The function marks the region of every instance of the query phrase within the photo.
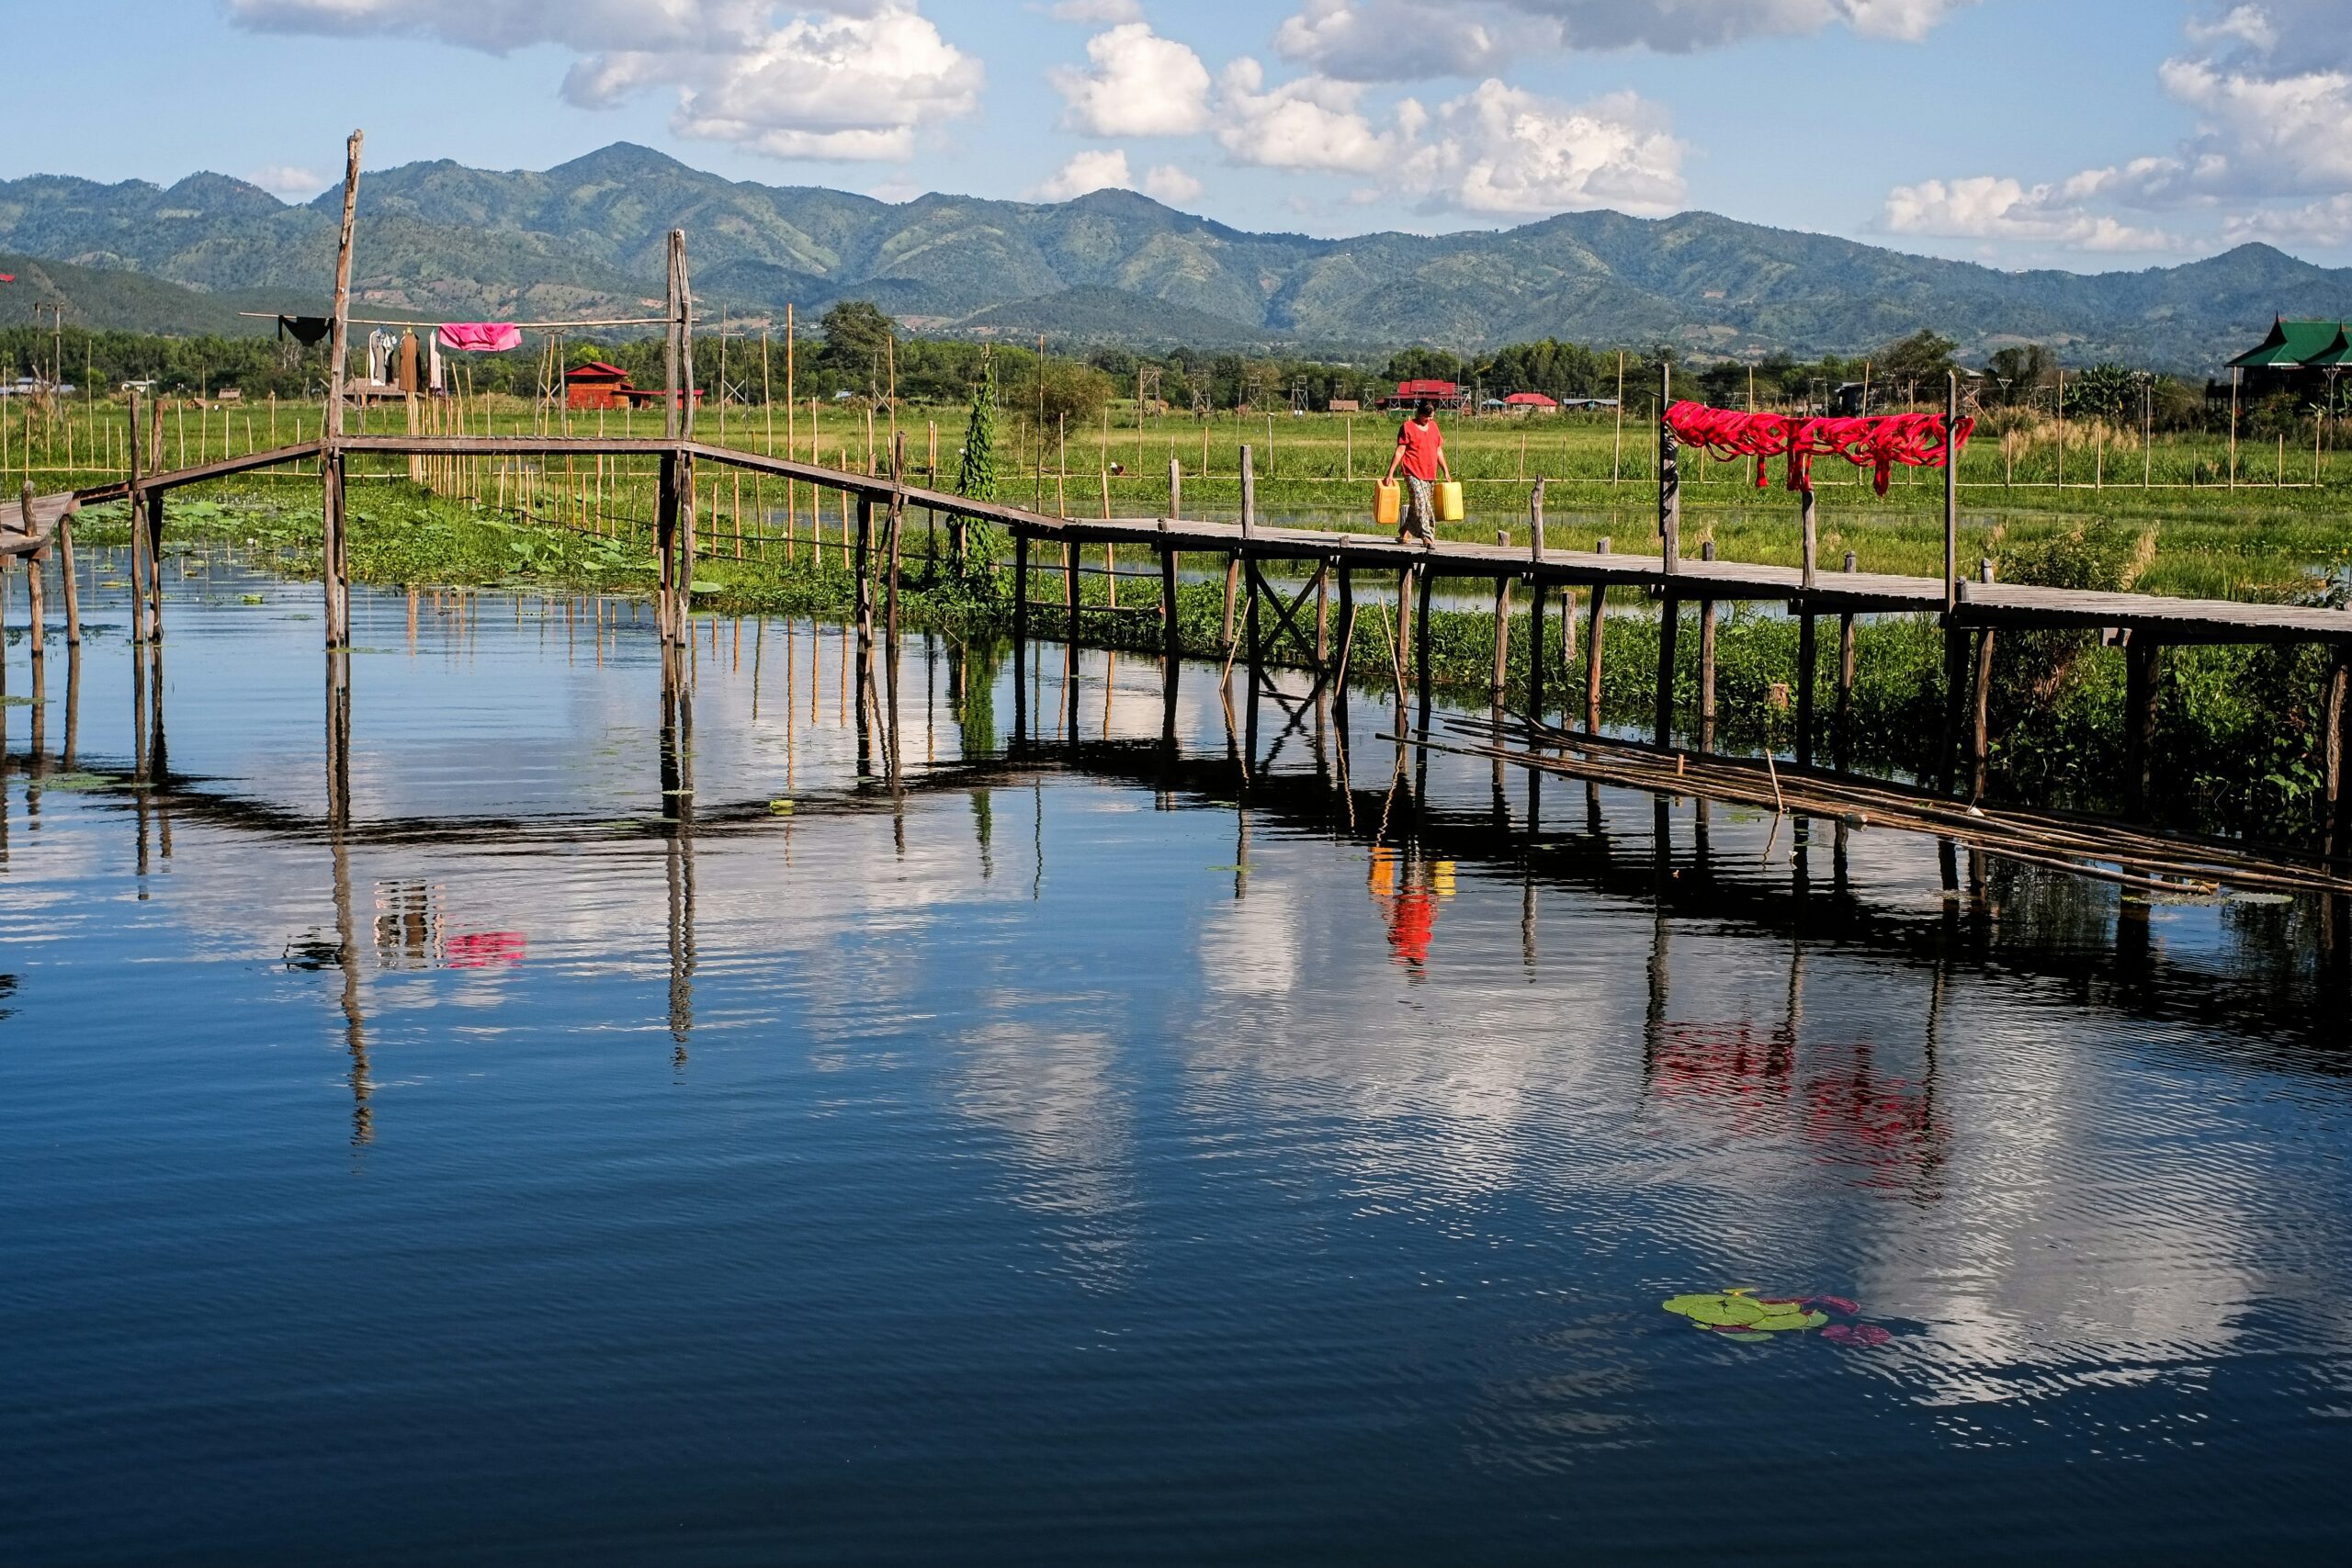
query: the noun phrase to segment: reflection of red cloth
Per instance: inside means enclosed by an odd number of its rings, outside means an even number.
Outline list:
[[[1435,898],[1427,891],[1413,891],[1397,897],[1389,909],[1388,939],[1397,959],[1418,968],[1426,964],[1432,940],[1437,909]]]
[[[452,968],[486,967],[495,964],[514,964],[526,955],[526,937],[517,931],[453,935],[447,940],[444,949],[444,965]]]

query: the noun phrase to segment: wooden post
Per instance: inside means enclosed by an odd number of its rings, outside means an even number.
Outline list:
[[[165,517],[165,491],[155,488],[150,492],[146,513],[148,571],[147,639],[151,644],[159,643],[163,637],[162,612],[164,598],[162,562]],[[344,644],[349,640],[347,527],[343,521],[346,510],[338,496],[338,525],[337,586],[340,629]]]
[[[1327,672],[1329,666],[1329,558],[1317,564],[1315,584],[1317,596],[1315,663],[1318,673]]]
[[[45,660],[45,591],[42,551],[35,550],[26,556],[28,609],[28,649],[33,675],[33,694],[37,702],[41,694],[41,674]],[[21,525],[28,542],[34,535],[34,486],[28,478],[23,481],[19,501]]]
[[[1244,539],[1248,538],[1254,530],[1256,520],[1253,456],[1251,447],[1245,444],[1239,447],[1239,461],[1241,493],[1240,528]]]
[[[1816,617],[1812,614],[1807,601],[1800,615],[1796,700],[1795,762],[1800,769],[1812,767],[1815,749],[1815,689],[1817,682],[1817,637]]]
[[[146,562],[148,541],[145,521],[147,493],[141,482],[146,448],[141,427],[137,390],[129,394],[128,406],[130,424],[126,473],[130,538],[131,636],[134,646],[145,643]],[[330,514],[322,519],[331,544],[333,518]]]
[[[1600,727],[1602,701],[1602,659],[1605,625],[1605,604],[1609,584],[1596,581],[1591,590],[1585,652],[1586,728],[1589,733],[1598,733]],[[1596,552],[1605,556],[1611,553],[1611,540],[1605,537],[1597,542]]]
[[[78,600],[78,587],[72,531],[73,510],[69,507],[58,523],[56,530],[56,547],[59,555],[67,621],[67,644],[70,649],[77,649],[82,641]]]
[[[888,519],[885,636],[887,643],[895,647],[899,637],[899,607],[902,539],[906,501],[904,485],[906,433],[895,432],[892,438],[891,459],[892,493],[888,503]]]
[[[1075,651],[1080,641],[1080,597],[1078,574],[1082,554],[1078,541],[1070,540],[1063,544],[1063,580],[1066,616],[1066,638],[1071,649],[1074,668]]]
[[[1494,655],[1490,694],[1491,702],[1499,706],[1507,691],[1510,640],[1512,577],[1498,573],[1496,581],[1494,620]],[[1510,542],[1508,530],[1497,529],[1498,546],[1508,547]]]
[[[691,591],[697,547],[698,516],[696,463],[692,454],[681,451],[678,460],[678,490],[677,564],[673,580],[675,601],[673,625],[678,641],[683,644],[691,638]]]
[[[1988,626],[1978,633],[1973,686],[1970,752],[1971,761],[1971,802],[1981,803],[1987,790],[1989,778],[1989,698],[1995,644],[1995,630]],[[1987,559],[1980,564],[1980,581],[1989,583],[1994,580],[1994,564]]]
[[[658,463],[656,523],[657,580],[656,618],[658,640],[665,649],[679,639],[683,629],[673,625],[676,608],[674,591],[675,547],[679,512],[679,453],[673,451],[662,454]]]
[[[1246,647],[1249,669],[1251,672],[1253,701],[1255,694],[1255,682],[1262,665],[1263,650],[1261,640],[1261,601],[1267,592],[1259,560],[1255,556],[1245,557]]]
[[[1658,526],[1664,571],[1670,576],[1679,570],[1679,535],[1680,519],[1679,441],[1666,416],[1670,402],[1671,364],[1660,365],[1659,402],[1657,411]],[[1665,724],[1661,724],[1659,744],[1666,744]],[[1671,639],[1661,637],[1662,649]]]
[[[1014,638],[1017,649],[1025,645],[1028,637],[1027,628],[1030,592],[1030,538],[1026,529],[1016,527],[1013,532],[1014,554]]]
[[[2322,829],[2330,853],[2334,852],[2352,814],[2352,800],[2347,800],[2344,784],[2347,726],[2352,726],[2352,703],[2346,700],[2352,693],[2352,644],[2339,646],[2324,689],[2323,745],[2325,807]]]
[[[1334,667],[1334,682],[1340,688],[1343,701],[1351,654],[1356,615],[1351,568],[1342,564],[1339,569],[1339,628],[1338,648]]]
[[[1944,675],[1945,716],[1940,741],[1936,753],[1935,775],[1939,793],[1949,794],[1952,791],[1968,669],[1969,636],[1955,615],[1945,620],[1945,665]]]
[[[1169,506],[1168,516],[1170,521],[1182,520],[1182,475],[1180,459],[1171,457],[1169,461]]]
[[[1712,599],[1699,600],[1699,750],[1709,751],[1715,750],[1715,602]],[[1715,541],[1707,538],[1699,545],[1699,558],[1704,562],[1715,559]]]
[[[1228,553],[1223,601],[1223,616],[1220,652],[1228,658],[1235,646],[1236,632],[1235,620],[1241,564],[1240,554],[1237,551]]]
[[[1181,656],[1178,584],[1178,553],[1170,547],[1164,546],[1159,551],[1163,652],[1168,674],[1171,679]]]
[[[1809,594],[1816,587],[1818,542],[1816,497],[1809,481],[1800,492],[1801,520],[1801,552],[1802,587]]]
[[[871,497],[861,492],[855,499],[856,525],[854,564],[855,581],[854,605],[857,634],[861,646],[871,643],[873,630],[872,550],[873,506]]]
[[[1422,569],[1418,581],[1418,604],[1414,638],[1416,688],[1422,726],[1425,729],[1433,697],[1431,679],[1431,604],[1436,573],[1433,557],[1431,564]]]
[[[1945,422],[1944,511],[1945,614],[1953,614],[1958,601],[1957,534],[1957,449],[1953,437],[1960,415],[1957,370],[1948,372],[1947,400]]]
[[[2160,711],[2160,647],[2143,629],[2134,628],[2127,647],[2127,697],[2125,720],[2127,727],[2127,784],[2132,814],[2141,817],[2150,816],[2153,807],[2153,766]]]
[[[1835,765],[1840,772],[1849,769],[1851,759],[1852,697],[1856,675],[1857,649],[1856,615],[1849,610],[1840,615],[1835,738]],[[1848,550],[1843,558],[1843,570],[1849,575],[1857,570],[1857,554]]]
[[[330,650],[348,647],[347,525],[345,466],[338,444],[343,434],[348,353],[348,317],[356,196],[365,133],[356,130],[347,140],[345,177],[332,309],[328,403],[323,423],[322,484],[322,577],[325,604],[325,642]],[[148,496],[151,536],[155,532],[155,514],[160,512],[160,491]],[[161,583],[156,563],[151,559],[150,568],[155,582]]]
[[[1530,655],[1528,677],[1528,716],[1532,722],[1542,723],[1544,710],[1545,662],[1544,637],[1548,610],[1548,585],[1543,579],[1532,577],[1530,604]]]

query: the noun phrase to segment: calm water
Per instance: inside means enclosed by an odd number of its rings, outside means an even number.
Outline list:
[[[2193,1560],[2230,1547],[2305,1558],[2345,1540],[2341,1483],[2352,1449],[2352,1140],[2341,970],[2316,904],[2120,905],[2098,884],[1968,865],[1947,902],[1931,840],[1785,825],[1551,780],[1541,795],[1459,757],[1399,771],[1371,705],[1317,722],[1236,692],[1231,728],[1211,669],[1188,669],[1170,719],[1156,663],[1048,649],[1023,671],[917,640],[897,666],[895,790],[885,693],[861,737],[837,629],[704,623],[683,699],[667,704],[650,626],[613,604],[359,599],[344,807],[332,769],[315,593],[216,566],[173,586],[159,732],[138,706],[119,592],[99,595],[65,760],[64,660],[51,659],[39,765],[23,705],[8,707],[0,960],[0,1562],[1547,1562],[1740,1554],[1754,1561]],[[1849,1300],[1849,1334],[1733,1340],[1660,1310],[1666,1297],[1733,1289]]]

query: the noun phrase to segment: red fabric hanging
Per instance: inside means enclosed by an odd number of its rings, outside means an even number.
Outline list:
[[[1788,456],[1787,488],[1796,492],[1811,489],[1811,459],[1816,455],[1842,457],[1856,466],[1872,468],[1874,491],[1884,496],[1894,464],[1928,468],[1944,467],[1949,448],[1964,447],[1973,428],[1973,419],[1960,419],[1947,442],[1944,417],[1923,412],[1866,417],[1794,417],[1770,412],[1746,412],[1684,401],[1670,405],[1665,421],[1683,444],[1703,447],[1719,459]],[[1768,484],[1762,463],[1756,478],[1759,489]]]

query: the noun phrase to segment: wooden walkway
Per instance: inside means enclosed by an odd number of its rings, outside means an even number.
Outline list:
[[[1181,556],[1214,558],[1226,568],[1222,650],[1227,661],[1304,663],[1331,681],[1351,667],[1358,576],[1372,573],[1395,606],[1396,696],[1430,701],[1430,592],[1439,581],[1491,584],[1498,631],[1493,695],[1505,700],[1506,649],[1515,636],[1548,637],[1547,606],[1556,601],[1565,659],[1578,660],[1578,598],[1582,597],[1582,705],[1588,728],[1599,729],[1605,617],[1612,602],[1656,604],[1660,612],[1653,742],[1670,750],[1687,737],[1702,753],[1713,750],[1715,606],[1739,602],[1784,604],[1801,627],[1792,730],[1797,761],[1810,766],[1826,726],[1815,711],[1824,621],[1834,630],[1830,682],[1842,713],[1854,682],[1853,621],[1860,615],[1932,614],[1942,623],[1946,644],[1941,789],[1984,785],[1992,644],[2005,631],[2060,628],[2095,631],[2128,654],[2126,794],[2143,806],[2151,782],[2162,649],[2181,644],[2320,642],[2334,652],[2324,692],[2327,787],[2334,818],[2345,815],[2344,759],[2352,716],[2352,611],[2314,607],[1960,581],[1841,570],[1809,570],[1658,554],[1549,547],[1538,488],[1522,545],[1404,542],[1388,536],[1258,525],[1249,447],[1241,449],[1242,521],[1068,518],[695,439],[687,433],[661,438],[356,435],[296,444],[28,502],[36,526],[0,534],[0,556],[44,556],[51,533],[81,503],[127,498],[133,508],[134,636],[142,642],[162,637],[161,554],[169,493],[195,484],[293,464],[317,464],[323,486],[326,647],[349,645],[345,465],[354,457],[650,459],[659,465],[653,547],[657,625],[666,644],[686,637],[696,543],[697,464],[796,481],[852,497],[855,509],[856,626],[862,639],[896,635],[901,532],[909,508],[1001,525],[1014,540],[1015,643],[1030,639],[1034,616],[1055,615],[1061,637],[1082,641],[1085,621],[1074,569],[1080,546],[1122,546],[1158,561],[1165,656],[1182,657],[1175,610]],[[1700,669],[1694,714],[1685,712],[1675,646],[1688,608],[1697,610]],[[1545,712],[1544,664],[1532,660],[1523,712]],[[1310,568],[1304,586],[1278,582],[1261,569],[1272,563]],[[1661,492],[1661,532],[1671,544],[1679,506],[1670,487]],[[1060,603],[1037,604],[1030,581],[1040,570],[1058,581]],[[1170,494],[1181,499],[1182,473],[1171,463]]]

